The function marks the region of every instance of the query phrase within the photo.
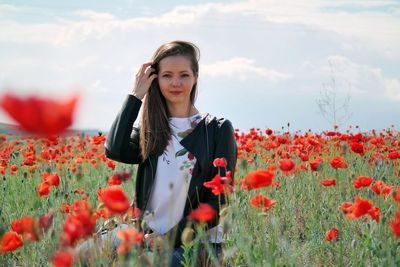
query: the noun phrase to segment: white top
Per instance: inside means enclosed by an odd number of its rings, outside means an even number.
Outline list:
[[[147,222],[151,229],[159,234],[164,234],[173,228],[182,218],[192,173],[196,160],[193,155],[186,150],[179,142],[190,133],[201,120],[204,117],[199,113],[190,117],[184,118],[179,118],[173,117],[169,118],[169,123],[171,131],[171,138],[163,154],[159,156],[158,160],[154,186],[152,194],[150,198],[148,208],[144,218]]]

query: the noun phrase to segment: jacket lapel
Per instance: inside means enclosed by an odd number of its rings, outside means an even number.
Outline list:
[[[208,166],[211,159],[210,151],[211,147],[209,142],[213,142],[211,136],[212,132],[210,124],[213,123],[212,118],[209,114],[202,120],[199,123],[191,133],[180,141],[181,145],[194,155],[196,159],[196,163],[193,172],[192,178],[190,182],[188,193],[188,199],[192,200],[196,199],[194,195],[196,192],[196,188],[201,188],[203,183],[207,177],[208,169],[209,171],[210,166]],[[187,206],[192,203],[186,203],[185,211],[187,210]]]

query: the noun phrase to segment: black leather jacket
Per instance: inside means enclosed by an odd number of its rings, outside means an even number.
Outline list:
[[[193,209],[197,208],[200,203],[209,203],[217,212],[217,216],[214,221],[209,223],[209,228],[217,225],[220,206],[225,203],[225,195],[215,196],[210,189],[204,187],[203,183],[210,180],[218,173],[218,169],[213,166],[213,159],[223,157],[228,161],[227,170],[231,170],[233,179],[237,156],[237,145],[234,136],[234,131],[231,122],[225,119],[218,119],[208,114],[201,120],[194,130],[179,143],[194,155],[196,159],[196,163],[194,167],[186,201],[183,216],[177,227],[178,232],[175,245],[180,246],[180,235],[187,224],[187,217]],[[141,211],[145,211],[153,186],[157,167],[158,155],[151,155],[143,163],[140,155],[139,136],[139,129],[132,126],[138,115],[142,102],[137,98],[130,94],[125,101],[122,108],[113,123],[105,144],[105,153],[108,158],[121,162],[131,164],[139,164],[136,179],[136,205]]]

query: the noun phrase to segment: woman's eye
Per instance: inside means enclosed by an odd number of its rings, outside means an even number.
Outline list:
[[[168,78],[172,76],[168,74],[165,74],[161,77]]]
[[[190,75],[186,74],[182,74],[182,77],[188,77]]]

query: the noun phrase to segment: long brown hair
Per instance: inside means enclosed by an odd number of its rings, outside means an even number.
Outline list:
[[[167,146],[171,134],[168,120],[169,114],[165,99],[160,90],[157,80],[156,78],[149,89],[144,101],[141,119],[140,136],[141,136],[140,141],[141,154],[143,161],[149,157],[149,155],[161,155]],[[162,45],[157,49],[152,58],[153,66],[158,74],[159,70],[158,66],[160,61],[165,58],[171,56],[186,56],[191,62],[191,67],[195,76],[197,76],[199,71],[199,66],[198,62],[200,53],[198,47],[192,43],[184,41],[173,41]],[[195,101],[197,88],[197,81],[191,90],[190,99],[191,104],[193,105]]]

